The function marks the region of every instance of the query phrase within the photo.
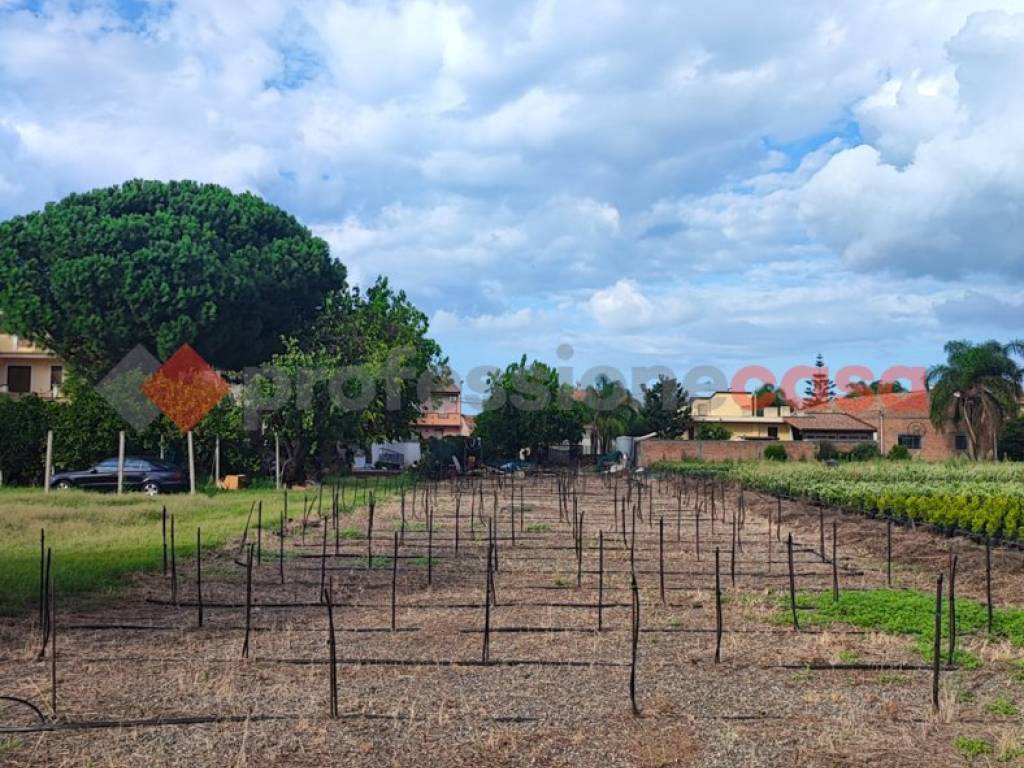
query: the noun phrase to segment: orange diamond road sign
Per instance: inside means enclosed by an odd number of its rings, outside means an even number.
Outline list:
[[[170,419],[184,432],[189,431],[205,417],[229,392],[229,385],[192,347],[186,344],[179,348],[141,387],[146,396]]]

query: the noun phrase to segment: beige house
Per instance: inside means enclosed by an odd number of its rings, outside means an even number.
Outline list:
[[[52,354],[15,335],[0,333],[0,394],[21,395],[34,394],[44,398],[59,398],[64,380],[64,363]]]
[[[719,424],[730,432],[732,440],[769,440],[790,441],[794,439],[792,428],[787,421],[792,415],[790,406],[776,406],[757,408],[754,393],[738,391],[720,391],[707,396],[695,397],[691,400],[691,414],[694,425],[689,437],[695,439],[702,424]]]

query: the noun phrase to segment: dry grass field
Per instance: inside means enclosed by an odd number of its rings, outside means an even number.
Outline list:
[[[371,539],[367,507],[301,523],[301,502],[293,504],[281,558],[280,538],[268,529],[252,565],[249,653],[245,658],[248,546],[240,546],[242,531],[202,557],[202,627],[193,552],[176,558],[177,596],[162,569],[136,574],[130,587],[100,601],[58,597],[54,614],[56,664],[49,645],[43,658],[38,614],[0,619],[0,693],[37,706],[0,699],[0,764],[14,766],[244,766],[248,765],[445,766],[888,766],[1024,764],[1024,685],[1012,607],[1024,605],[1021,553],[992,550],[993,594],[1005,632],[979,630],[965,610],[985,599],[984,547],[918,530],[893,529],[892,590],[887,589],[886,523],[786,502],[779,523],[776,500],[752,494],[728,487],[712,512],[704,488],[690,480],[650,478],[627,490],[627,478],[542,476],[426,485],[375,505]],[[951,550],[958,554],[957,594],[965,609],[960,664],[942,669],[938,711],[932,708],[930,642],[913,628],[929,624],[937,574],[946,571]],[[331,717],[329,623],[321,587],[330,591],[336,649],[337,717]],[[786,537],[794,535],[793,562],[801,628],[791,627]],[[837,572],[846,621],[827,611],[833,584],[832,520],[837,530]],[[636,715],[629,699],[634,625],[631,573],[637,575]],[[723,634],[716,664],[715,547],[719,549]],[[406,522],[396,561],[391,559],[404,505]],[[492,604],[488,607],[488,562],[495,563]],[[496,558],[489,557],[488,522],[495,530]],[[820,520],[826,521],[826,558],[821,555]]]

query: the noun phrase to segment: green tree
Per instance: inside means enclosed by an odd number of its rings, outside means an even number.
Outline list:
[[[603,374],[599,374],[591,385],[586,388],[584,401],[590,413],[590,420],[597,434],[600,453],[608,453],[613,449],[615,437],[632,434],[641,427],[639,405],[628,390],[622,383]]]
[[[640,412],[644,431],[656,432],[660,439],[674,439],[685,433],[691,425],[690,410],[688,394],[681,384],[673,377],[659,375],[658,379],[649,387],[645,384],[641,385],[643,396]]]
[[[695,435],[695,439],[700,440],[729,440],[732,436],[732,432],[722,425],[717,423],[700,423],[697,427]]]
[[[846,394],[846,398],[854,398],[872,395],[903,393],[907,390],[899,380],[888,381],[875,380],[869,383],[861,381],[856,381],[851,383]]]
[[[234,369],[264,361],[281,348],[279,338],[312,322],[327,293],[344,287],[345,268],[330,257],[328,246],[287,213],[249,193],[237,194],[219,186],[188,181],[163,182],[135,180],[116,186],[70,196],[39,211],[0,223],[0,308],[6,328],[51,349],[92,381],[101,377],[139,343],[164,360],[186,342],[218,368]]]
[[[835,399],[836,394],[834,381],[829,378],[827,369],[822,355],[819,353],[816,358],[815,367],[816,371],[812,375],[805,389],[805,407],[820,405]]]
[[[773,407],[781,407],[790,405],[783,390],[770,383],[765,383],[755,391],[754,396],[756,410],[761,411],[766,408]]]
[[[304,335],[285,339],[285,350],[270,360],[274,376],[258,375],[252,378],[248,393],[256,409],[266,411],[263,421],[266,433],[281,438],[284,477],[287,482],[303,482],[311,472],[317,476],[335,466],[350,445],[368,447],[375,442],[407,438],[436,379],[450,376],[439,345],[428,337],[429,319],[410,302],[404,291],[395,292],[385,278],[380,278],[363,294],[357,289],[339,291],[327,297],[322,313]]]
[[[965,429],[968,440],[968,452],[972,458],[977,459],[987,454],[998,456],[997,436],[1005,420],[1019,414],[1022,382],[1024,378],[1024,370],[1013,358],[1013,354],[1024,355],[1024,341],[1017,340],[1004,344],[994,340],[976,344],[966,341],[950,341],[944,346],[948,361],[929,369],[925,382],[931,393],[931,420],[938,429],[950,423]]]
[[[1015,461],[1024,461],[1024,417],[1018,417],[1006,421],[1001,432],[999,445],[1001,457],[1007,459]]]
[[[547,447],[567,441],[573,446],[580,441],[588,415],[587,407],[573,398],[571,386],[559,383],[558,374],[554,369],[538,361],[528,364],[525,354],[520,360],[509,365],[503,370],[493,372],[488,379],[488,389],[482,412],[477,417],[474,435],[482,440],[484,452],[491,458],[515,458],[522,449],[530,449],[531,455],[542,461],[546,458]]]

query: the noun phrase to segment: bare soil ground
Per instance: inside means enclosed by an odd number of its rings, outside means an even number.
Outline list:
[[[940,710],[931,711],[931,671],[907,638],[847,627],[795,629],[777,620],[779,600],[788,593],[785,535],[794,533],[797,589],[830,590],[833,566],[820,558],[819,510],[786,502],[777,539],[776,501],[747,492],[732,583],[732,520],[740,505],[735,489],[700,519],[700,558],[696,542],[697,494],[661,480],[647,482],[638,518],[628,511],[623,535],[621,502],[627,481],[581,475],[574,484],[578,510],[583,514],[583,553],[579,587],[571,499],[561,512],[555,475],[515,481],[515,542],[510,480],[485,482],[482,512],[478,485],[431,487],[432,535],[428,529],[423,489],[405,501],[407,525],[398,558],[396,629],[391,631],[392,547],[402,504],[396,499],[375,509],[372,548],[375,568],[367,569],[366,509],[341,517],[338,548],[332,519],[307,526],[290,520],[282,585],[276,533],[264,530],[261,562],[253,568],[250,656],[244,658],[246,570],[239,543],[203,556],[203,626],[199,628],[195,561],[177,562],[178,605],[170,599],[170,575],[141,575],[131,593],[99,609],[57,605],[57,713],[51,713],[51,658],[38,659],[40,636],[36,618],[0,622],[0,696],[20,697],[40,707],[45,724],[24,705],[0,700],[0,764],[14,766],[472,765],[733,766],[909,766],[966,764],[953,745],[957,737],[984,738],[996,748],[974,764],[1024,764],[1015,749],[1024,745],[1024,726],[1019,717],[991,714],[989,704],[1002,696],[1024,705],[1024,684],[1017,682],[1014,649],[982,638],[966,638],[965,646],[984,661],[980,669],[943,671]],[[953,548],[959,555],[958,595],[984,598],[984,549],[962,539],[943,539],[923,530],[893,529],[894,586],[929,591]],[[886,585],[886,523],[826,510],[826,554],[830,556],[832,519],[837,519],[841,589],[866,589]],[[1021,553],[994,550],[993,591],[1000,606],[1024,604]],[[329,717],[328,613],[320,601],[321,565],[334,599],[339,718]],[[638,717],[632,714],[629,693],[631,646],[630,542],[641,601],[637,677]],[[487,664],[483,662],[488,518],[496,519],[498,559]],[[724,632],[721,663],[715,664],[714,549],[720,548]],[[599,597],[598,531],[604,531],[603,588]],[[320,558],[327,529],[327,559]]]

